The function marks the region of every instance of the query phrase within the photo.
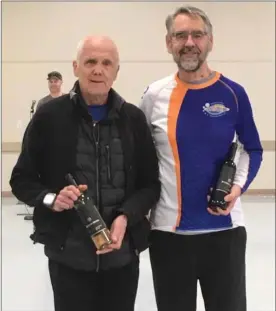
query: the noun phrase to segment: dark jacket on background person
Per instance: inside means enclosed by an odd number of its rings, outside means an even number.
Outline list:
[[[21,201],[30,206],[34,206],[34,220],[35,231],[31,237],[35,243],[41,243],[45,245],[45,254],[52,259],[78,269],[88,270],[105,269],[122,266],[137,258],[137,255],[148,247],[148,236],[151,228],[146,215],[159,199],[160,189],[158,161],[153,141],[143,113],[140,109],[124,100],[111,88],[108,98],[108,114],[107,118],[97,123],[93,121],[81,95],[77,81],[71,93],[52,100],[41,107],[35,114],[26,131],[20,155],[11,175],[10,184],[14,195]],[[69,172],[74,176],[78,184],[88,184],[88,193],[94,198],[103,218],[109,227],[118,215],[123,214],[127,216],[128,222],[126,233],[121,249],[97,257],[95,247],[78,217],[74,209],[61,212],[55,212],[44,206],[43,199],[47,193],[57,193],[68,184],[65,177]]]

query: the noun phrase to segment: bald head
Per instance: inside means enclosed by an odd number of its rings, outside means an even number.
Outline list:
[[[117,47],[113,40],[110,37],[106,36],[92,36],[92,35],[86,37],[78,43],[77,50],[76,61],[79,62],[82,55],[83,54],[88,51],[92,51],[94,49],[105,51],[110,53],[114,58],[119,65],[119,55]]]
[[[117,76],[119,68],[119,55],[117,47],[111,38],[104,36],[86,36],[78,45],[76,59],[73,63],[75,77],[78,77],[81,90],[84,96],[91,98],[97,96],[106,96]]]

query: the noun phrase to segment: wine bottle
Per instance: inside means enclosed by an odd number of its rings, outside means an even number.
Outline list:
[[[74,207],[81,220],[97,249],[98,250],[102,250],[112,243],[112,238],[111,240],[110,232],[107,227],[98,210],[94,203],[94,200],[83,192],[81,190],[81,194],[75,202]],[[66,174],[66,178],[69,183],[75,186],[80,189],[76,182],[71,174]]]
[[[213,210],[216,211],[218,207],[222,209],[223,210],[227,209],[228,202],[224,201],[224,197],[230,193],[232,188],[236,171],[236,165],[234,161],[236,154],[238,146],[238,142],[232,142],[228,155],[222,166],[218,180],[215,187],[213,189],[211,193],[209,202],[208,206]]]

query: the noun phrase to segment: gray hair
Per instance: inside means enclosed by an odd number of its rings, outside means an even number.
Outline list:
[[[172,26],[173,22],[178,15],[183,14],[184,14],[195,17],[200,17],[203,21],[205,25],[206,29],[206,31],[210,34],[212,34],[213,28],[209,18],[206,14],[205,12],[198,8],[191,6],[183,6],[176,9],[176,11],[172,14],[168,15],[165,22],[167,31],[169,33],[171,33]]]

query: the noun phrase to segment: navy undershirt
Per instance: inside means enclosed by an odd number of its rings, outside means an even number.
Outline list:
[[[107,116],[107,108],[108,108],[107,104],[103,104],[105,105],[89,105],[88,108],[89,113],[92,117],[94,121],[100,121],[106,118]]]

